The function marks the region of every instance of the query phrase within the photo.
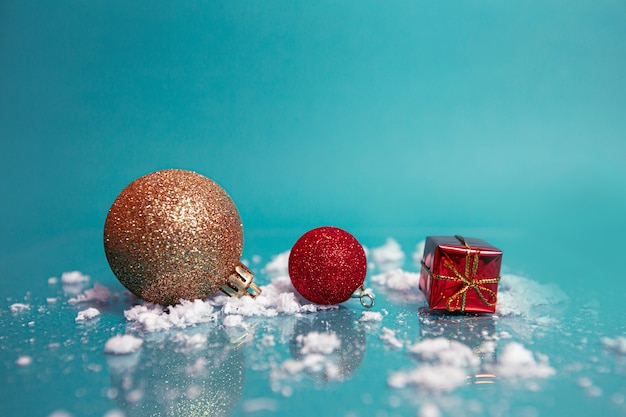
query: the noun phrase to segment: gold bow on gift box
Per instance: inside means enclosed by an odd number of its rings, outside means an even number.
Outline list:
[[[464,274],[461,274],[453,263],[447,259],[444,260],[444,266],[452,271],[455,276],[440,275],[432,274],[432,279],[457,282],[463,284],[458,291],[448,298],[446,305],[449,312],[459,311],[464,313],[466,303],[467,291],[473,288],[484,304],[491,307],[496,305],[497,299],[497,293],[483,285],[486,284],[498,283],[501,277],[475,279],[478,268],[480,255],[480,250],[474,249],[473,263],[472,260],[472,249],[462,236],[454,235],[466,248],[466,257]],[[472,267],[470,272],[470,263]],[[482,293],[485,292],[487,296]]]

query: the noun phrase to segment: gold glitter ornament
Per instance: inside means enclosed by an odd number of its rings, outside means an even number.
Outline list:
[[[122,284],[133,293],[144,300],[164,305],[176,304],[182,299],[201,299],[210,296],[220,289],[230,296],[257,296],[261,290],[252,282],[253,274],[240,261],[243,248],[243,227],[236,207],[227,192],[213,181],[199,174],[184,170],[163,170],[148,174],[133,181],[119,194],[109,210],[104,227],[104,247],[107,259],[113,272]]]

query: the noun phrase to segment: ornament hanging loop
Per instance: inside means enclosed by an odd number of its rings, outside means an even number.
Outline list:
[[[361,305],[366,308],[370,308],[374,305],[375,301],[375,297],[371,290],[367,289],[362,285],[351,295],[351,298],[359,298]]]
[[[232,297],[240,297],[244,295],[250,296],[252,298],[256,298],[261,293],[261,289],[256,284],[252,282],[254,275],[246,266],[239,262],[235,267],[235,272],[229,276],[225,284],[221,287],[221,291]]]

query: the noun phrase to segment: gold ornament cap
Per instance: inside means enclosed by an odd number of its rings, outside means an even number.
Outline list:
[[[118,196],[109,210],[104,227],[104,248],[107,259],[114,274],[124,286],[137,296],[147,301],[167,305],[178,303],[182,299],[201,299],[211,296],[220,289],[231,296],[247,295],[255,298],[261,291],[252,281],[253,273],[240,263],[243,247],[243,229],[240,216],[235,205],[227,192],[216,183],[208,178],[190,171],[173,169],[153,172],[131,182]]]

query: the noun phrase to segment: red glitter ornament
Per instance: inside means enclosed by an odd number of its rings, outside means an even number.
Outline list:
[[[318,304],[332,305],[346,301],[352,296],[359,297],[363,306],[370,307],[374,304],[374,296],[363,288],[367,267],[367,263],[364,249],[354,236],[344,230],[334,227],[320,227],[309,231],[299,238],[290,252],[288,267],[291,280],[296,290],[306,299]]]

